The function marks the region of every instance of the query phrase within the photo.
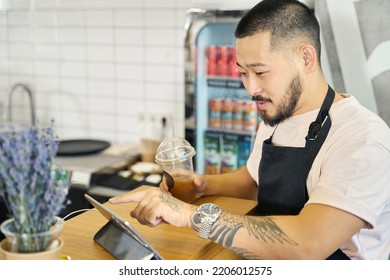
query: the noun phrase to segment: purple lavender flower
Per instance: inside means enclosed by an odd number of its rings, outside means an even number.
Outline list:
[[[69,187],[69,177],[67,172],[55,165],[54,161],[58,148],[58,137],[54,134],[53,123],[51,127],[41,128],[37,126],[16,128],[12,126],[1,129],[5,131],[0,133],[0,196],[5,202],[12,218],[14,218],[14,228],[21,234],[26,234],[37,233],[48,230],[53,224],[53,222],[64,206]],[[26,251],[31,251],[27,247]]]

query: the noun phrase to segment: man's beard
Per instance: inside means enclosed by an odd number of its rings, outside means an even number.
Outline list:
[[[298,74],[291,82],[289,86],[285,96],[281,103],[276,107],[276,112],[274,116],[269,116],[265,110],[260,110],[259,113],[261,117],[265,124],[272,127],[280,123],[286,119],[292,116],[302,92],[302,87]],[[271,102],[271,100],[263,100],[260,96],[257,98],[253,96],[252,100],[257,101],[267,101]]]

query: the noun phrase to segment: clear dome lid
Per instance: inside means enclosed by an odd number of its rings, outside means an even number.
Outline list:
[[[184,161],[192,158],[196,154],[195,150],[188,141],[183,138],[176,137],[172,137],[164,140],[160,144],[157,151],[155,158],[156,163],[161,164],[167,164],[175,162]]]

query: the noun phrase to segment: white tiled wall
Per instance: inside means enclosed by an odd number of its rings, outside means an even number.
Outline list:
[[[3,112],[8,101],[8,94],[12,86],[17,83],[25,83],[32,89],[35,99],[37,116],[41,123],[48,123],[50,119],[54,119],[57,133],[61,138],[97,138],[117,142],[137,142],[144,133],[144,127],[138,115],[142,112],[172,114],[176,135],[184,136],[184,36],[183,38],[185,11],[190,5],[190,0],[0,0],[0,100]],[[21,92],[17,92],[13,99],[13,119],[29,120],[28,99]]]

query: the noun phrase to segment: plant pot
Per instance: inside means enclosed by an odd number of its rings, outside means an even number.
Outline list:
[[[0,243],[0,259],[9,260],[60,260],[61,256],[61,251],[63,247],[64,242],[62,238],[58,238],[56,244],[56,246],[52,246],[55,248],[51,248],[45,251],[33,253],[22,253],[14,252],[10,251],[10,244],[7,239],[3,239]]]
[[[56,222],[48,231],[33,233],[18,233],[15,228],[14,219],[8,219],[2,223],[0,229],[6,238],[1,243],[0,249],[6,259],[8,254],[10,259],[46,259],[49,257],[36,255],[46,253],[53,251],[60,251],[63,245],[63,240],[59,237],[64,225],[64,220],[59,217],[55,217]],[[60,252],[54,253],[54,258],[59,259],[59,256]],[[24,257],[21,255],[27,255]]]

